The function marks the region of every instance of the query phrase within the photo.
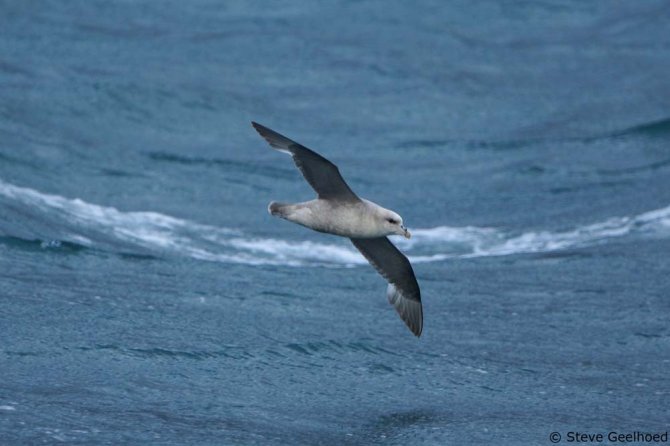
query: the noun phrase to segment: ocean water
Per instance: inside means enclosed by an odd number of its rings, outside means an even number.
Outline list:
[[[0,444],[331,445],[551,444],[549,434],[557,431],[565,444],[570,432],[664,432],[670,430],[670,65],[669,4],[664,1],[627,2],[323,2],[29,1],[0,4]],[[314,194],[287,157],[270,149],[249,125],[254,119],[322,153],[336,163],[356,193],[401,213],[414,238],[393,240],[411,259],[422,290],[425,320],[423,337],[415,339],[386,302],[385,283],[345,239],[316,233],[267,215],[267,202],[310,200]]]

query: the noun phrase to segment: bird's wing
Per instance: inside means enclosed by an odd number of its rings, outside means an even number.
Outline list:
[[[317,153],[298,143],[274,131],[255,122],[251,123],[257,131],[270,145],[278,150],[289,153],[307,181],[317,193],[318,197],[324,199],[336,199],[342,201],[360,201],[356,194],[351,190],[342,177],[337,167],[331,162]]]
[[[409,329],[417,336],[421,335],[423,324],[422,306],[419,287],[410,262],[386,237],[378,238],[351,238],[354,245],[372,265],[389,283],[387,291],[387,297]]]

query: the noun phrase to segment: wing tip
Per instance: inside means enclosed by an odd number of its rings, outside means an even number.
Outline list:
[[[252,126],[262,137],[266,138],[265,134],[267,134],[269,129],[266,127],[254,121],[250,121]]]
[[[414,335],[418,338],[420,338],[422,334],[423,325],[422,320],[419,326],[418,326],[416,330],[411,330]]]
[[[395,287],[392,283],[389,283],[387,290],[387,298],[405,324],[414,335],[418,338],[421,336],[423,328],[423,315],[422,304],[420,300],[411,299],[404,296],[402,292]]]
[[[420,338],[422,334],[423,326],[423,319],[422,310],[418,321],[418,326],[414,326],[414,327],[407,324],[411,332],[418,338]],[[420,302],[418,306],[421,306]]]
[[[250,121],[252,126],[263,138],[267,139],[275,132],[261,124],[258,123],[254,121]]]
[[[280,134],[254,121],[251,121],[252,127],[258,132],[260,136],[268,142],[270,146],[282,152],[292,155],[292,153],[289,147],[296,143],[291,140]]]

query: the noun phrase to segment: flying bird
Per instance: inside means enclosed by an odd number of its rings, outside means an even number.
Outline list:
[[[387,289],[387,297],[409,329],[418,337],[422,334],[423,322],[422,306],[419,286],[409,260],[385,236],[395,234],[410,238],[410,233],[403,224],[403,219],[396,213],[357,196],[343,179],[336,165],[312,150],[256,122],[252,122],[253,128],[274,148],[292,156],[294,162],[307,181],[317,194],[317,198],[310,201],[292,204],[271,202],[267,208],[271,215],[279,217],[317,231],[350,238],[354,245],[377,271],[389,282]]]

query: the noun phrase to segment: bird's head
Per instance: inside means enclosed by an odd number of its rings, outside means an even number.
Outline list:
[[[403,224],[402,218],[396,213],[392,211],[385,209],[382,215],[383,223],[384,227],[388,230],[388,234],[394,234],[401,235],[409,239],[411,236],[411,234]]]

